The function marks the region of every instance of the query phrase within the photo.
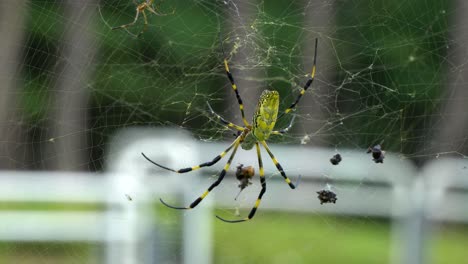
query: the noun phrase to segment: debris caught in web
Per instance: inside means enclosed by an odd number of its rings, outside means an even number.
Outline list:
[[[317,196],[321,203],[321,204],[326,203],[336,203],[337,199],[337,197],[335,193],[333,191],[329,190],[322,190],[317,192],[318,196]]]
[[[255,169],[251,166],[244,167],[244,166],[245,165],[241,164],[237,167],[236,174],[235,174],[240,183],[238,186],[241,189],[235,198],[236,201],[243,189],[252,184],[252,182],[250,181],[255,174]]]
[[[125,194],[126,197],[128,201],[133,201],[133,199],[129,194]]]
[[[306,134],[303,138],[302,136],[301,143],[303,145],[307,144],[310,140],[310,136]]]
[[[371,148],[369,146],[367,153],[372,153],[373,161],[376,163],[383,163],[383,161],[385,157],[385,151],[383,151],[380,144],[378,144]]]
[[[330,162],[334,165],[338,165],[342,160],[342,158],[340,154],[335,154],[330,160]]]

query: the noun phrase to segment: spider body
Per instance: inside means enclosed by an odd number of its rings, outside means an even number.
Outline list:
[[[258,141],[263,141],[267,140],[270,136],[275,126],[278,114],[279,104],[279,95],[277,91],[264,90],[261,95],[254,116],[253,120],[252,133]]]
[[[137,5],[136,11],[138,12],[142,12],[143,11],[149,7],[151,7],[153,4],[154,0],[148,0],[142,3]]]
[[[241,141],[241,148],[245,150],[250,150],[254,147],[257,140],[253,134],[249,131],[245,131],[246,132],[241,134],[241,135],[244,134],[244,136]]]
[[[279,95],[277,91],[264,90],[261,95],[259,100],[257,106],[252,122],[252,126],[247,129],[244,129],[245,133],[241,140],[241,148],[245,150],[249,150],[253,148],[256,142],[260,141],[264,141],[268,139],[273,131],[277,119],[279,106]]]
[[[265,149],[275,166],[291,189],[295,189],[296,187],[287,176],[284,170],[268,146],[266,140],[272,135],[281,135],[287,133],[292,126],[294,121],[294,114],[288,127],[280,130],[274,130],[275,125],[278,118],[279,106],[279,95],[277,91],[266,90],[262,92],[259,100],[252,121],[251,125],[245,117],[243,102],[239,93],[233,77],[229,69],[227,58],[225,55],[224,63],[225,71],[237,99],[242,119],[244,125],[240,126],[226,120],[215,112],[207,102],[210,111],[220,122],[229,128],[237,130],[236,139],[230,145],[230,146],[210,161],[191,167],[184,168],[176,170],[166,167],[155,162],[150,159],[143,153],[142,154],[147,160],[160,168],[178,173],[185,173],[205,167],[214,165],[232,150],[227,162],[218,176],[217,180],[209,186],[210,187],[189,205],[185,207],[179,207],[170,205],[161,199],[160,200],[163,204],[170,208],[177,209],[193,209],[215,188],[219,185],[224,178],[240,145],[242,149],[249,150],[255,146],[258,161],[261,190],[253,207],[247,217],[239,220],[229,220],[216,216],[219,219],[225,222],[234,223],[247,221],[253,218],[261,202],[261,200],[266,191],[266,183],[263,162],[261,155],[260,144]],[[312,70],[309,79],[301,90],[295,101],[285,110],[283,114],[291,112],[296,106],[306,91],[311,85],[315,77],[317,47],[318,41],[316,38],[315,45],[314,60]],[[249,185],[251,177],[245,177],[254,173],[253,169],[244,173],[240,167],[240,173],[243,181],[239,187],[242,189]]]

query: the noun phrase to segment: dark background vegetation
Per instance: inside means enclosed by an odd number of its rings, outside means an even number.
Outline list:
[[[426,158],[439,150],[428,143],[436,130],[436,117],[440,108],[446,101],[440,100],[443,89],[447,88],[447,47],[450,43],[448,22],[452,13],[447,1],[418,0],[409,2],[391,1],[333,1],[333,18],[328,18],[329,35],[316,34],[316,27],[304,23],[304,12],[314,12],[314,7],[332,4],[318,1],[289,3],[286,7],[282,2],[266,2],[248,5],[257,15],[249,19],[236,16],[232,5],[216,1],[164,1],[159,10],[168,16],[156,16],[148,13],[149,28],[138,40],[123,30],[111,31],[109,27],[131,22],[135,13],[135,6],[129,1],[105,1],[91,6],[95,15],[89,20],[92,39],[89,47],[95,50],[85,66],[92,69],[89,78],[80,82],[88,97],[85,106],[86,126],[77,132],[87,138],[85,152],[88,160],[79,165],[71,165],[70,169],[100,170],[103,166],[104,154],[110,137],[119,129],[131,126],[179,126],[190,130],[204,139],[220,131],[214,123],[211,130],[204,125],[207,121],[205,101],[210,101],[217,111],[225,115],[237,115],[234,97],[227,93],[230,88],[223,72],[220,34],[228,52],[234,51],[234,45],[241,43],[238,53],[251,50],[250,58],[238,65],[230,64],[234,73],[248,74],[252,70],[261,71],[264,78],[248,87],[239,87],[245,96],[249,90],[261,90],[269,86],[281,92],[283,108],[293,100],[311,65],[303,65],[304,58],[311,60],[313,54],[308,50],[301,48],[302,42],[319,37],[319,55],[328,58],[326,70],[318,66],[318,83],[327,89],[326,93],[316,96],[313,89],[306,95],[321,101],[323,111],[320,124],[327,129],[315,135],[324,145],[357,148],[365,148],[372,144],[383,142],[385,148],[417,161]],[[26,154],[19,157],[17,166],[32,169],[46,169],[50,167],[45,161],[51,153],[44,150],[52,139],[66,140],[67,136],[51,133],[50,115],[57,83],[57,69],[65,58],[61,52],[68,27],[64,29],[64,5],[62,1],[30,1],[19,75],[22,85],[19,95],[20,120],[26,133]],[[141,17],[136,26],[128,29],[137,34],[143,27]],[[320,71],[333,72],[327,81],[320,80]],[[290,139],[297,143],[303,134],[296,131]],[[308,122],[306,117],[298,122]]]

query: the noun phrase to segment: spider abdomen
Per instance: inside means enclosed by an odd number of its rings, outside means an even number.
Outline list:
[[[252,133],[258,141],[264,141],[268,139],[270,135],[274,128],[277,119],[279,106],[279,93],[276,91],[264,90],[261,95],[253,118]]]

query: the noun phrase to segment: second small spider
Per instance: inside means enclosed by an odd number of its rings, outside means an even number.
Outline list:
[[[145,1],[141,3],[137,3],[136,0],[132,0],[136,6],[136,14],[134,20],[130,23],[115,27],[112,28],[112,30],[120,29],[124,29],[125,30],[130,34],[135,37],[139,37],[141,34],[147,30],[148,24],[147,16],[145,11],[147,10],[152,13],[159,16],[163,16],[167,14],[158,13],[156,10],[158,9],[154,6],[154,0],[145,0]],[[127,28],[135,25],[138,20],[140,13],[143,15],[144,23],[144,28],[136,35],[128,31]]]
[[[176,170],[166,167],[155,162],[150,159],[143,153],[141,154],[149,161],[160,168],[178,173],[185,173],[216,164],[220,160],[231,150],[233,150],[227,162],[216,180],[206,191],[187,207],[178,207],[170,205],[160,199],[161,202],[168,207],[175,209],[192,209],[198,205],[213,189],[219,185],[224,178],[229,168],[239,146],[245,150],[251,150],[255,145],[258,161],[261,190],[253,207],[247,217],[237,220],[227,220],[219,216],[215,216],[222,221],[232,223],[248,221],[253,218],[260,204],[262,198],[266,190],[266,183],[261,155],[260,144],[264,147],[279,172],[291,189],[295,189],[296,187],[287,176],[282,167],[268,146],[266,141],[272,134],[277,135],[285,134],[292,126],[294,117],[288,127],[280,130],[273,130],[277,121],[279,108],[279,95],[277,91],[265,90],[262,93],[258,102],[251,125],[246,119],[244,112],[244,106],[233,77],[229,69],[228,62],[223,49],[224,59],[224,65],[227,76],[235,93],[239,107],[244,126],[240,126],[226,120],[222,117],[214,112],[212,108],[208,105],[211,112],[219,121],[228,127],[240,132],[234,141],[230,146],[210,161],[191,167],[184,168]],[[311,73],[309,78],[294,102],[283,112],[288,113],[294,109],[306,91],[311,85],[314,79],[316,70],[316,60],[318,40],[316,38],[315,43],[314,59]]]

